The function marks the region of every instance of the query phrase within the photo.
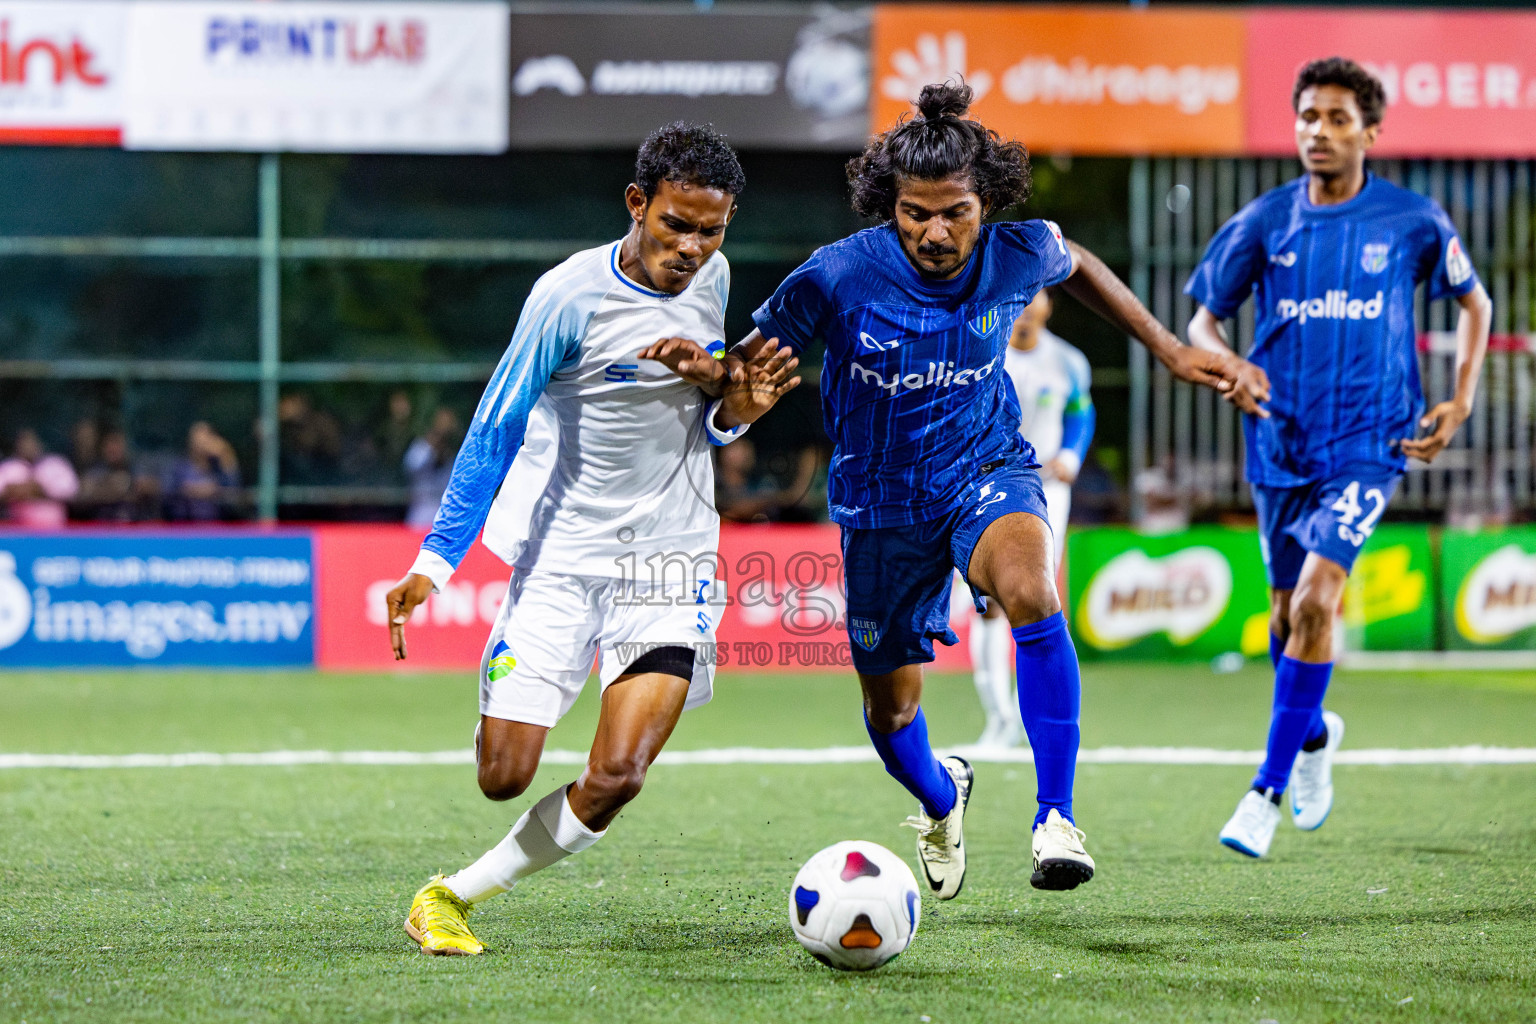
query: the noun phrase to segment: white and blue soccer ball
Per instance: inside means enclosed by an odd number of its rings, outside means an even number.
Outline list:
[[[920,897],[915,877],[903,859],[884,847],[868,841],[843,841],[814,854],[797,873],[789,895],[789,919],[797,939],[810,954],[825,965],[841,970],[864,971],[876,969],[907,949],[916,932],[920,914]]]

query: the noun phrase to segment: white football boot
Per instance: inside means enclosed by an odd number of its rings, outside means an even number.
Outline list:
[[[1314,752],[1301,751],[1294,762],[1289,789],[1289,795],[1293,823],[1302,830],[1315,830],[1322,825],[1330,813],[1334,796],[1331,774],[1333,758],[1344,736],[1344,723],[1339,715],[1331,711],[1323,711],[1322,716],[1327,732],[1326,746]]]
[[[1234,813],[1218,835],[1221,844],[1249,857],[1260,858],[1267,854],[1280,819],[1280,809],[1263,793],[1250,789],[1239,803]]]
[[[940,759],[940,763],[953,779],[956,787],[956,801],[949,814],[940,819],[932,819],[920,805],[918,814],[909,817],[903,825],[919,830],[916,844],[919,861],[931,890],[939,900],[953,899],[959,893],[964,883],[966,864],[963,843],[963,819],[973,783],[973,771],[969,762],[958,756],[948,756]]]
[[[1044,822],[1035,826],[1032,840],[1033,862],[1032,887],[1046,890],[1069,890],[1092,879],[1095,869],[1095,862],[1082,846],[1085,834],[1052,808]]]

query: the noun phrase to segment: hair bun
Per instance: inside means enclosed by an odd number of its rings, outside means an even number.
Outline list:
[[[924,119],[934,120],[947,116],[959,118],[967,113],[973,98],[973,89],[962,82],[947,81],[939,84],[932,84],[924,86],[917,101],[917,106]]]

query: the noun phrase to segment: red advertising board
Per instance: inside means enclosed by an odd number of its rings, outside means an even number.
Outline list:
[[[1388,108],[1374,156],[1525,157],[1536,153],[1536,14],[1524,13],[1376,10],[1358,11],[1318,8],[1256,10],[1247,15],[1246,149],[1253,153],[1295,153],[1292,90],[1297,71],[1308,61],[1337,54],[1357,60],[1381,77],[1387,91]]]
[[[118,145],[121,139],[121,105],[126,5],[97,0],[0,0],[0,144],[59,145]]]
[[[476,669],[506,588],[509,568],[477,542],[444,593],[429,598],[407,626],[408,660],[396,663],[389,646],[384,596],[412,563],[424,533],[401,526],[348,525],[316,528],[317,663],[328,669]],[[838,529],[830,525],[724,525],[721,538],[721,574],[728,583],[729,602],[717,631],[722,668],[749,671],[852,671],[849,663]],[[937,669],[966,669],[969,663],[964,642],[968,620],[966,589],[958,587],[952,595],[952,624],[963,641],[954,648],[938,647]]]

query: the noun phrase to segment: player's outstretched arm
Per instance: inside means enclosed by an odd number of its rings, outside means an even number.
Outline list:
[[[1235,385],[1222,396],[1247,411],[1252,411],[1263,419],[1270,414],[1257,403],[1268,401],[1270,396],[1267,374],[1259,367],[1245,360],[1240,370]],[[1208,307],[1200,305],[1188,326],[1187,333],[1191,346],[1202,350],[1226,354],[1232,351],[1223,323]],[[1255,410],[1247,410],[1239,400],[1239,396],[1247,396],[1256,406]]]
[[[773,338],[741,349],[746,357],[736,359],[727,367],[728,377],[724,388],[722,407],[716,415],[717,424],[725,430],[753,423],[775,405],[779,399],[799,385],[801,380],[794,372],[798,366],[798,359],[788,346],[780,347],[778,339]]]
[[[1458,319],[1457,340],[1456,385],[1453,397],[1437,404],[1426,412],[1420,421],[1420,426],[1431,431],[1420,439],[1402,439],[1400,446],[1403,454],[1426,462],[1432,461],[1449,443],[1461,425],[1470,415],[1487,349],[1491,320],[1492,302],[1480,283],[1471,291],[1457,299],[1461,307]]]
[[[1263,416],[1268,415],[1258,403],[1268,399],[1268,382],[1257,368],[1245,372],[1248,363],[1229,349],[1218,351],[1184,345],[1155,318],[1120,279],[1098,258],[1075,243],[1068,241],[1073,269],[1062,285],[1065,290],[1108,322],[1136,338],[1178,378],[1211,387],[1228,397],[1244,411]]]
[[[728,379],[731,366],[740,363],[740,358],[729,352],[717,359],[700,344],[690,339],[678,337],[667,337],[647,346],[637,354],[640,359],[661,362],[683,379],[701,388],[712,398],[722,397]]]

